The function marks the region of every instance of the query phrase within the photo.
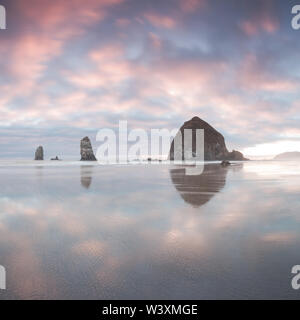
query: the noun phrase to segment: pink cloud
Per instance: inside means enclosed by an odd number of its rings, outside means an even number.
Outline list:
[[[255,22],[251,21],[245,21],[241,24],[241,28],[245,34],[249,36],[253,36],[259,33],[259,28],[256,24]]]
[[[256,21],[250,20],[245,21],[241,24],[241,28],[246,35],[249,36],[254,36],[258,34],[262,31],[269,33],[273,33],[277,31],[279,27],[278,23],[274,20],[268,17],[266,17],[259,21],[255,20]]]
[[[122,28],[126,27],[130,24],[130,20],[128,19],[122,18],[118,18],[120,19],[116,19],[115,23],[118,27]]]
[[[279,27],[279,25],[278,21],[273,18],[269,17],[265,17],[262,21],[262,27],[265,31],[269,33],[273,33],[277,31]]]
[[[163,60],[159,59],[152,61],[151,65],[141,65],[125,60],[125,48],[120,45],[110,44],[91,51],[83,62],[92,63],[92,68],[88,70],[74,70],[63,73],[63,77],[75,86],[74,91],[59,97],[55,97],[52,101],[41,95],[32,101],[32,105],[21,113],[12,114],[10,110],[4,111],[6,119],[13,119],[18,122],[33,124],[38,119],[42,120],[42,125],[46,125],[47,121],[65,121],[77,128],[93,127],[97,128],[101,125],[110,125],[101,115],[97,116],[98,112],[107,112],[111,114],[125,114],[132,111],[141,111],[163,119],[168,110],[180,118],[185,119],[196,114],[201,114],[203,106],[211,106],[212,110],[217,110],[220,118],[214,125],[222,130],[235,134],[243,132],[242,128],[246,128],[250,135],[255,129],[247,114],[255,112],[259,118],[267,123],[279,123],[280,115],[272,111],[272,105],[265,105],[261,103],[249,103],[242,96],[226,93],[228,88],[235,84],[228,81],[224,82],[219,79],[230,71],[230,66],[223,62],[215,60],[207,61]],[[267,72],[260,68],[255,56],[247,56],[240,70],[239,84],[243,87],[254,90],[257,86],[266,90],[274,90],[279,87],[280,81],[272,78]],[[134,79],[138,84],[143,84],[135,94],[135,96],[124,101],[120,100],[117,89],[125,79]],[[147,102],[154,97],[163,97],[169,99],[168,105],[164,107]],[[90,95],[88,89],[103,88],[106,93],[101,95]],[[85,117],[79,120],[70,120],[72,115],[84,111]],[[132,125],[147,125],[141,121],[132,119]],[[230,126],[225,125],[223,120],[230,119]],[[156,36],[152,34],[153,46],[156,47],[155,40]],[[269,130],[266,124],[264,134]],[[162,119],[161,125],[166,125]],[[221,82],[222,86],[216,84]],[[41,52],[40,56],[46,53]]]
[[[239,128],[253,129],[248,114],[255,111],[260,118],[270,123],[278,123],[280,119],[278,113],[272,112],[272,107],[261,104],[248,103],[247,99],[235,94],[228,94],[234,81],[232,77],[233,69],[225,62],[211,59],[204,61],[193,59],[166,59],[162,56],[158,57],[159,50],[164,48],[162,36],[157,32],[146,33],[156,53],[149,64],[130,61],[126,59],[126,45],[115,44],[103,45],[99,48],[90,52],[82,62],[82,66],[93,65],[90,69],[79,68],[62,72],[62,77],[74,85],[73,91],[52,98],[43,93],[44,88],[39,81],[47,69],[50,60],[62,54],[67,41],[85,32],[86,28],[105,17],[107,7],[120,1],[88,1],[84,3],[75,0],[71,2],[67,1],[59,1],[60,5],[56,6],[49,2],[32,1],[39,9],[26,12],[27,18],[35,22],[37,31],[20,35],[17,41],[0,45],[1,54],[10,52],[9,62],[6,66],[18,80],[14,86],[2,86],[0,89],[3,94],[0,98],[1,110],[1,121],[5,124],[14,122],[25,124],[47,126],[47,123],[64,122],[80,128],[91,127],[97,128],[106,121],[99,112],[124,115],[136,112],[142,112],[158,118],[157,123],[162,123],[167,111],[183,119],[199,114],[208,106],[219,115],[215,127],[226,128],[226,132],[237,133]],[[255,57],[248,55],[238,71],[237,82],[239,87],[249,90],[282,91],[287,92],[296,88],[295,84],[288,79],[279,79],[262,68]],[[154,26],[171,29],[176,27],[176,21],[170,16],[148,13],[143,17]],[[35,91],[29,107],[21,113],[3,106],[17,95],[25,96]],[[259,22],[258,27],[250,23],[247,26],[249,34],[254,35],[259,31],[274,32],[276,28],[273,20],[267,18]],[[128,78],[139,84],[133,97],[129,97],[123,101],[118,90]],[[182,4],[184,12],[191,12],[201,5],[202,1],[189,1]],[[115,23],[121,27],[126,26],[131,21],[119,18]],[[165,107],[152,101],[161,97],[167,100]],[[90,94],[90,89],[100,89],[104,89],[104,94]],[[83,111],[85,116],[78,120],[73,120],[74,115]],[[221,122],[225,118],[231,121],[229,126]],[[143,121],[133,120],[134,125]],[[71,3],[76,7],[71,10]],[[226,81],[220,80],[225,75]]]
[[[17,5],[24,16],[29,20],[40,25],[43,28],[47,30],[54,28],[54,29],[61,28],[60,32],[66,28],[79,28],[83,25],[89,25],[102,18],[106,13],[106,9],[111,6],[122,3],[125,0],[85,0],[84,2],[80,0],[46,0],[42,1],[38,0],[34,0],[26,1],[18,0]],[[60,33],[56,34],[60,38]]]
[[[76,72],[65,72],[64,76],[68,79],[67,80],[79,87],[84,88],[97,88],[110,86],[111,87],[118,84],[124,80],[129,79],[132,75],[132,68],[129,62],[124,59],[124,50],[121,46],[117,45],[107,45],[89,53],[88,57],[94,64],[93,70]]]
[[[109,44],[107,45],[101,47],[101,48],[94,50],[89,53],[89,58],[90,58],[95,62],[100,63],[98,64],[103,63],[103,64],[108,61],[111,61],[119,59],[119,60],[124,58],[124,54],[125,52],[123,47],[119,45],[115,44]]]
[[[180,6],[181,10],[187,13],[191,13],[194,12],[201,7],[202,7],[206,4],[206,0],[180,0]]]
[[[43,1],[35,0],[25,1],[17,0],[15,9],[22,13],[23,23],[27,28],[21,33],[17,37],[1,42],[0,47],[0,51],[1,55],[6,56],[6,71],[16,78],[15,86],[23,89],[24,94],[28,93],[30,87],[32,87],[37,79],[42,76],[47,67],[47,63],[53,58],[59,55],[63,52],[63,47],[66,41],[73,37],[84,33],[87,27],[101,20],[105,16],[107,8],[111,6],[122,2],[124,0],[87,0],[83,2],[78,0],[67,0],[63,1],[57,0],[47,0]]]
[[[271,34],[276,32],[279,28],[279,23],[277,18],[273,13],[273,11],[272,2],[268,1],[262,2],[262,6],[256,15],[255,15],[248,19],[243,21],[240,26],[243,32],[248,36],[253,36],[257,35],[262,32],[270,33]]]
[[[249,54],[245,59],[243,63],[239,72],[238,80],[241,86],[247,89],[255,90],[259,90],[279,92],[290,92],[296,90],[298,86],[297,82],[287,78],[285,79],[271,74],[266,71],[259,63],[255,55]]]
[[[161,14],[150,12],[152,13],[146,13],[144,16],[146,20],[154,26],[158,28],[162,28],[171,29],[175,28],[176,24],[176,21],[172,18],[169,16],[159,15]]]
[[[161,48],[162,44],[162,40],[161,39],[157,34],[150,32],[149,34],[150,40],[152,44],[152,46],[156,48],[157,49]]]
[[[13,44],[11,44],[11,54],[9,59],[11,62],[10,66],[10,70],[15,76],[30,78],[34,79],[41,75],[46,67],[45,63],[50,59],[57,55],[61,53],[62,44],[59,40],[53,39],[43,36],[39,36],[32,34],[23,34],[20,39]]]

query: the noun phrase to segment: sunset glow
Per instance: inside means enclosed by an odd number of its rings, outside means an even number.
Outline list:
[[[54,150],[57,139],[65,140],[65,156],[73,158],[77,157],[78,141],[82,136],[89,135],[93,141],[98,130],[104,127],[115,128],[120,120],[128,120],[131,128],[179,128],[183,122],[197,115],[209,123],[222,133],[231,149],[242,150],[249,156],[273,155],[292,149],[299,150],[299,80],[300,72],[298,61],[299,33],[290,27],[290,6],[282,1],[248,1],[243,4],[235,1],[179,0],[167,0],[163,2],[132,0],[88,0],[83,2],[78,0],[26,0],[3,1],[3,5],[9,13],[9,28],[0,33],[1,67],[0,96],[0,141],[2,158],[25,158],[32,155],[32,149],[38,144],[46,145],[50,153]]]

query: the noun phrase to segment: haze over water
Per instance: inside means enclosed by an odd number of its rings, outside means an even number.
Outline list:
[[[300,263],[300,164],[295,162],[253,161],[223,168],[216,164],[207,164],[202,176],[190,175],[185,168],[168,165],[145,165],[111,166],[85,165],[63,162],[59,163],[9,162],[1,161],[0,166],[0,262],[7,270],[7,291],[0,291],[0,299],[163,299],[256,298],[300,298],[300,293],[291,288],[291,267]]]

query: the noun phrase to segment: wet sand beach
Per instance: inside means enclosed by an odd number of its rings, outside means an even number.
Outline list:
[[[300,243],[300,165],[296,162],[258,161],[244,162],[223,169],[219,164],[208,164],[201,175],[191,173],[190,168],[168,165],[152,165],[104,166],[88,163],[84,167],[81,163],[65,162],[54,163],[16,162],[0,161],[0,264],[6,267],[7,275],[7,290],[1,294],[0,299],[216,299],[256,299],[299,298],[299,293],[291,288],[291,267],[300,263],[299,253]]]

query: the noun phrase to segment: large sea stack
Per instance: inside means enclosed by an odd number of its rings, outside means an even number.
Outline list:
[[[228,151],[225,142],[223,135],[217,131],[210,125],[206,122],[198,117],[195,117],[190,120],[184,123],[180,130],[183,138],[182,149],[182,160],[192,160],[190,159],[184,159],[184,129],[192,129],[192,157],[194,157],[196,152],[196,142],[195,144],[196,136],[196,129],[204,129],[204,160],[209,161],[221,160],[219,161],[228,160],[234,160],[238,161],[249,160],[244,158],[243,154],[235,150],[231,152]],[[174,141],[172,141],[169,157],[170,160],[174,160]],[[175,149],[175,154],[179,151]]]
[[[90,139],[87,137],[86,137],[81,140],[80,149],[81,157],[81,161],[97,161],[97,160],[94,154],[91,143]]]
[[[39,146],[36,151],[35,154],[35,159],[36,161],[40,161],[44,160],[44,151],[42,146]]]

